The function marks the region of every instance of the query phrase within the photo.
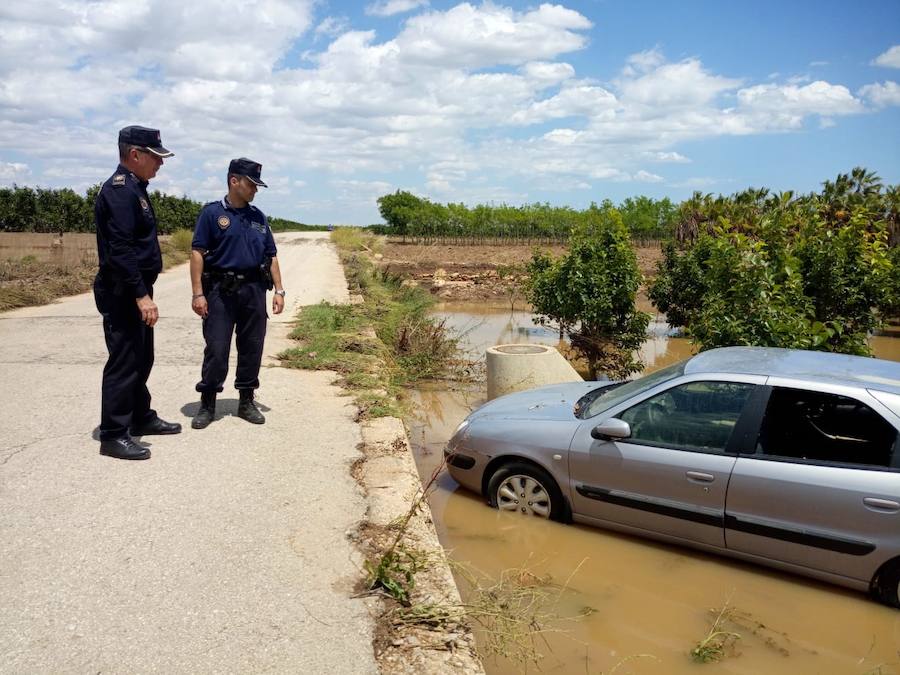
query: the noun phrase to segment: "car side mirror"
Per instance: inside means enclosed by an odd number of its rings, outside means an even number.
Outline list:
[[[631,436],[631,429],[629,423],[617,418],[610,418],[591,429],[591,437],[595,439],[608,441],[618,439],[624,439]]]

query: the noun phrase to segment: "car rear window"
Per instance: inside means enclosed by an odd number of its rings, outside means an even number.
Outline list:
[[[896,467],[900,458],[895,455],[899,440],[897,430],[869,406],[853,398],[829,393],[776,387],[770,396],[758,441],[757,452],[768,456],[800,459],[818,462],[859,465],[886,468]]]

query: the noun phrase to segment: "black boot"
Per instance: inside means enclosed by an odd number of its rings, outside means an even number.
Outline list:
[[[207,427],[213,420],[215,416],[216,398],[216,392],[202,392],[200,408],[194,417],[191,424],[192,428],[197,429],[202,429]]]
[[[240,397],[237,415],[241,418],[254,424],[264,424],[265,418],[255,404],[253,390],[249,389],[239,390]]]

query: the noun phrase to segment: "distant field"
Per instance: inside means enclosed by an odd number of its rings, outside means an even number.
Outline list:
[[[0,260],[18,260],[30,256],[36,261],[50,263],[55,266],[65,267],[87,263],[97,263],[96,236],[92,233],[67,233],[63,234],[51,233],[0,232]]]

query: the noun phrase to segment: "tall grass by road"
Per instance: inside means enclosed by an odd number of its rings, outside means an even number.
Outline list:
[[[279,355],[286,365],[299,368],[333,370],[341,374],[341,385],[353,392],[362,417],[401,416],[404,406],[403,388],[417,381],[442,377],[461,364],[457,357],[457,344],[444,325],[427,315],[433,299],[422,289],[406,286],[400,278],[377,268],[370,259],[380,248],[382,239],[357,228],[338,228],[332,234],[332,240],[337,246],[355,302],[349,305],[325,303],[304,308],[291,336],[301,344]]]

